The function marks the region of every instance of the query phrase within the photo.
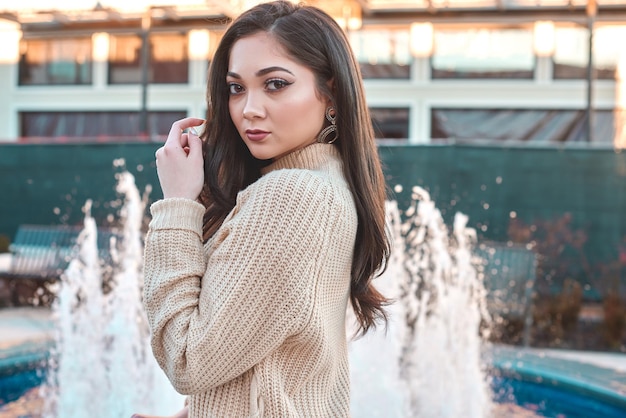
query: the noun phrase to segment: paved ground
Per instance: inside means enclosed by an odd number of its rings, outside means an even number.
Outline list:
[[[41,342],[53,338],[53,323],[50,309],[46,308],[40,308],[23,307],[19,308],[0,308],[0,351],[29,342]]]
[[[10,358],[14,355],[12,347],[21,352],[23,345],[33,343],[36,347],[40,343],[53,340],[53,323],[50,309],[24,307],[22,308],[0,308],[0,364],[5,357]],[[0,418],[42,418],[44,409],[44,400],[36,387],[27,392],[17,400],[4,405],[0,404]]]
[[[28,342],[40,342],[52,339],[54,331],[50,308],[43,308],[22,307],[18,308],[0,308],[0,350],[2,350]],[[564,350],[528,349],[521,349],[517,347],[512,349],[525,355],[533,354],[539,357],[555,358],[593,365],[603,368],[611,369],[617,372],[626,373],[626,354],[616,353],[605,353]],[[504,347],[500,352],[508,352],[511,350]]]

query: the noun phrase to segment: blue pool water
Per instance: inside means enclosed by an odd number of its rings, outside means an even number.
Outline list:
[[[583,387],[568,386],[554,381],[544,380],[540,383],[535,381],[508,376],[498,376],[492,378],[492,387],[495,401],[499,403],[513,403],[542,417],[553,418],[621,418],[626,417],[626,399],[608,398],[599,394],[595,394]],[[40,386],[45,379],[44,359],[48,356],[37,350],[29,350],[29,352],[22,352],[12,358],[8,357],[0,358],[0,406],[11,402],[21,397],[25,392],[34,387]]]
[[[493,379],[493,385],[496,403],[514,403],[543,417],[554,418],[619,418],[626,417],[626,410],[599,400],[583,396],[575,392],[549,385],[508,378],[497,377]],[[41,369],[23,371],[14,375],[0,377],[0,406],[20,398],[29,389],[40,385],[45,377]]]
[[[44,380],[48,355],[50,347],[49,343],[30,343],[0,351],[0,405],[4,405],[17,399],[23,395],[26,391],[41,384]]]
[[[23,396],[25,392],[32,388],[40,385],[45,380],[44,373],[40,370],[30,370],[28,371],[24,371],[14,375],[0,377],[0,406],[14,401]]]
[[[568,388],[560,387],[556,384],[538,383],[503,377],[497,377],[492,380],[496,403],[514,403],[543,417],[556,418],[626,418],[626,408],[615,405],[610,405],[611,401],[607,399],[602,400],[593,398],[590,394],[583,394]]]

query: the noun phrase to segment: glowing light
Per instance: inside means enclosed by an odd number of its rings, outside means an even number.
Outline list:
[[[21,36],[21,32],[18,25],[12,22],[3,20],[0,19],[0,45],[3,45],[0,49],[0,64],[13,64],[19,61],[19,41]]]
[[[342,29],[352,31],[359,30],[362,26],[362,11],[360,6],[356,2],[351,4],[346,4],[339,8],[335,7],[334,9],[327,10],[335,20]]]
[[[347,28],[350,30],[356,30],[360,29],[362,25],[362,21],[360,17],[351,17],[348,19]]]
[[[200,29],[194,29],[189,32],[188,39],[189,39],[188,46],[188,54],[190,59],[199,61],[207,59],[209,54],[210,48],[210,33],[208,30]]]
[[[92,53],[94,61],[99,62],[106,62],[108,59],[110,40],[108,33],[95,33],[92,37],[92,48],[93,52]]]
[[[429,57],[432,55],[434,48],[434,31],[432,23],[429,22],[411,23],[410,32],[410,46],[411,54],[415,57]]]
[[[358,4],[353,4],[351,5],[345,5],[343,8],[343,14],[345,19],[347,23],[347,30],[359,30],[362,26],[362,22],[361,9]]]
[[[555,49],[555,27],[553,21],[536,21],[534,27],[534,50],[536,55],[540,57],[544,57],[553,56]]]

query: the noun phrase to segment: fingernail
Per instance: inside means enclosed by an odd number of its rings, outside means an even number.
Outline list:
[[[191,128],[193,131],[192,133],[198,136],[200,136],[204,134],[206,127],[206,122],[202,124]]]
[[[196,129],[194,128],[196,127],[191,127],[189,130],[189,132],[196,136],[200,136],[199,135]]]

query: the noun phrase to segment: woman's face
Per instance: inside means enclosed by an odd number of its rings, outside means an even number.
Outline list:
[[[314,73],[288,56],[278,42],[264,31],[235,41],[231,51],[226,82],[229,90],[229,109],[231,118],[241,137],[255,158],[265,160],[278,158],[315,142],[318,134],[323,127],[325,110],[331,101],[321,98],[317,93]]]

